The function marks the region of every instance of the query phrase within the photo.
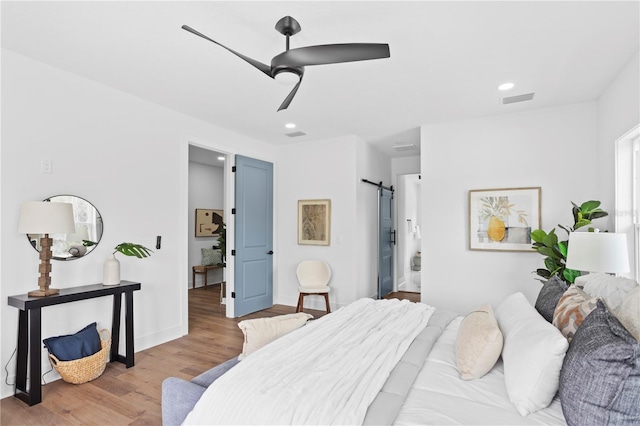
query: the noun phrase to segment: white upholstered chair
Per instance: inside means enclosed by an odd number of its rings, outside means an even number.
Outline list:
[[[299,297],[296,312],[303,312],[303,307],[304,297],[311,295],[324,295],[327,313],[330,313],[330,309],[328,295],[330,288],[328,285],[331,277],[331,270],[329,266],[325,261],[317,260],[306,260],[299,263],[296,273],[299,284]]]

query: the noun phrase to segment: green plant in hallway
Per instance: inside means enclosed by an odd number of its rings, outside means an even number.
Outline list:
[[[227,224],[223,223],[220,226],[220,230],[218,240],[218,244],[217,248],[220,250],[221,254],[221,262],[216,266],[220,266],[224,268],[226,267],[226,225]]]
[[[570,284],[574,283],[576,277],[582,274],[578,271],[566,268],[566,259],[568,248],[568,236],[571,232],[589,225],[596,219],[608,216],[608,213],[600,208],[601,201],[590,200],[578,205],[572,202],[572,212],[574,220],[573,226],[566,226],[558,225],[567,235],[567,240],[560,240],[554,228],[548,233],[540,229],[536,230],[531,233],[531,237],[534,242],[532,246],[539,253],[545,257],[544,262],[546,268],[539,268],[534,272],[540,277],[539,280],[545,280],[554,275],[558,275],[562,279]]]

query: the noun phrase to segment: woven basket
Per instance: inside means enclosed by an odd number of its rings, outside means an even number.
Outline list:
[[[101,350],[92,355],[79,359],[68,361],[60,361],[53,355],[49,353],[49,359],[51,364],[56,370],[63,380],[69,383],[76,384],[81,384],[95,379],[101,375],[105,369],[111,346],[111,339],[110,332],[106,329],[100,330]]]

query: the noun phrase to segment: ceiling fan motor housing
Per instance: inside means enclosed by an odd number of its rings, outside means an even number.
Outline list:
[[[285,16],[278,21],[275,26],[275,29],[282,34],[286,36],[291,36],[301,31],[301,27],[297,20],[290,16]]]

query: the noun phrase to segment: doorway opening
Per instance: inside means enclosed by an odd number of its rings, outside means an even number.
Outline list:
[[[215,266],[224,260],[219,248],[221,233],[227,221],[225,217],[225,165],[228,155],[199,146],[188,144],[188,228],[187,263],[188,289],[205,288],[217,293],[220,304],[220,312],[224,315],[226,310],[225,277],[225,268]]]
[[[397,224],[398,234],[397,264],[398,274],[398,291],[421,293],[421,254],[422,250],[421,231],[421,174],[415,174],[398,175],[398,204],[397,208],[398,214]]]

